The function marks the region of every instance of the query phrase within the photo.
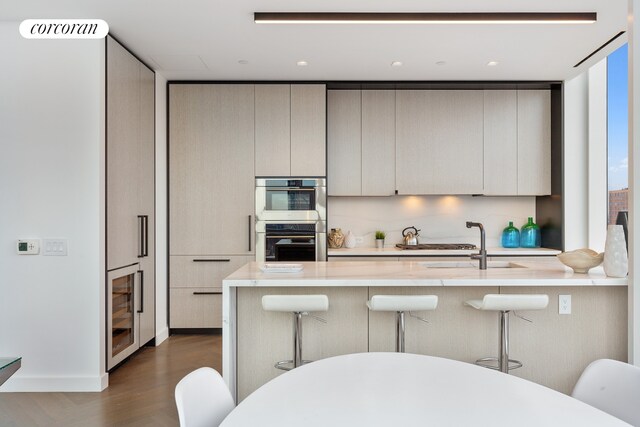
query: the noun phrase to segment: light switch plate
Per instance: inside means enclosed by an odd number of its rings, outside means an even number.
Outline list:
[[[21,239],[17,241],[16,250],[17,254],[24,255],[35,255],[39,254],[40,244],[40,239]]]
[[[43,239],[43,255],[48,256],[67,256],[67,239]]]

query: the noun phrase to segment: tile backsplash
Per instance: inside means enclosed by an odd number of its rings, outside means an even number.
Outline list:
[[[467,220],[483,223],[486,231],[486,242],[488,247],[499,247],[502,230],[512,221],[518,229],[524,224],[529,216],[535,217],[535,197],[411,196],[394,196],[390,197],[328,197],[328,228],[341,228],[345,234],[350,230],[357,238],[357,247],[375,247],[375,230],[383,230],[386,234],[385,246],[392,246],[402,241],[401,230],[412,225],[420,230],[420,243],[469,243],[480,245],[480,234],[478,228],[468,229],[464,226]]]

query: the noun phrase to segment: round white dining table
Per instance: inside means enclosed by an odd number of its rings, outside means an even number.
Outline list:
[[[467,363],[437,357],[398,353],[359,353],[319,360],[283,374],[262,386],[238,405],[222,423],[221,427],[262,426],[506,426],[512,427],[535,426],[595,426],[600,427],[629,425],[619,419],[566,395],[527,380]]]

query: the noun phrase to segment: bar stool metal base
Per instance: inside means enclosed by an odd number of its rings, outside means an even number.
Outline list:
[[[482,358],[475,361],[476,365],[495,370],[501,370],[500,366],[500,362],[499,358],[495,357],[490,357],[486,358]],[[520,368],[524,365],[520,361],[512,359],[508,359],[509,364],[508,369],[509,371]]]
[[[311,360],[303,360],[300,365],[296,366],[293,360],[284,360],[278,362],[274,364],[274,367],[281,370],[288,371],[295,369],[295,368],[312,362]]]
[[[509,315],[510,311],[504,310],[499,312],[499,357],[493,357],[483,358],[476,360],[475,364],[483,367],[500,371],[508,374],[510,370],[521,368],[523,365],[520,361],[509,358]],[[491,363],[495,361],[495,365]]]

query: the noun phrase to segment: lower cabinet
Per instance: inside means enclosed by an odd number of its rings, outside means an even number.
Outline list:
[[[222,287],[209,287],[205,288],[170,288],[170,328],[222,328]]]
[[[169,326],[173,329],[206,328],[222,328],[222,282],[224,278],[247,263],[254,260],[253,256],[224,255],[214,256],[183,256],[175,255],[170,257],[170,271],[169,276],[170,296]]]

